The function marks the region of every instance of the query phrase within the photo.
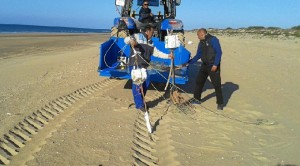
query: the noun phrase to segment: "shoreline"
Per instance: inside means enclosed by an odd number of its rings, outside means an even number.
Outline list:
[[[0,60],[7,59],[14,57],[25,56],[37,54],[43,54],[51,52],[60,51],[64,51],[72,49],[78,50],[86,46],[97,42],[101,43],[101,38],[108,38],[110,34],[104,33],[19,33],[15,34],[0,34]]]
[[[18,32],[14,33],[0,33],[0,37],[6,36],[4,37],[13,36],[32,36],[36,37],[53,36],[76,36],[93,35],[110,35],[110,33],[97,33],[93,32],[89,33],[69,33],[61,32],[63,33],[55,32],[51,33],[53,32]]]

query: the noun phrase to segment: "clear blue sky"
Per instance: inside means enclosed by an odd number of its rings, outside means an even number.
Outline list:
[[[210,28],[228,28],[226,27],[236,28],[252,26],[263,26],[268,27],[272,26],[284,28],[300,25],[300,0],[182,0],[181,6],[177,7],[177,18],[182,20],[184,23],[185,29],[193,29],[201,27]],[[58,26],[104,29],[109,29],[113,23],[113,18],[117,17],[118,13],[114,4],[115,0],[0,0],[0,24],[22,24],[35,25]]]

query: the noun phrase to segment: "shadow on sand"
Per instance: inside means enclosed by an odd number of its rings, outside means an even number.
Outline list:
[[[185,91],[185,92],[189,94],[193,94],[196,85],[195,84],[195,80],[197,75],[200,68],[201,63],[196,63],[196,64],[189,66],[189,81],[184,85],[176,85],[181,89]],[[225,107],[228,103],[233,93],[239,89],[239,85],[232,82],[225,82],[222,86],[223,95],[224,101],[224,105]],[[155,107],[158,103],[162,101],[166,98],[169,98],[170,94],[169,95],[169,90],[167,90],[162,97],[159,98],[153,101],[151,101],[147,102],[147,107],[151,108]],[[148,90],[150,91],[153,90],[164,91],[165,83],[151,83],[156,87],[154,88],[151,84]],[[209,78],[207,80],[204,87],[202,92],[203,92],[209,89],[214,89],[214,88]],[[215,92],[214,92],[210,94],[202,97],[202,102],[204,102],[216,96]],[[125,89],[131,89],[132,85],[132,81],[128,80],[124,86]]]
[[[196,84],[195,85],[197,75],[201,65],[199,62],[195,64],[190,66],[189,67],[189,80],[187,84],[183,85],[179,85],[179,87],[185,91],[185,92],[193,95]],[[224,105],[225,107],[228,103],[233,93],[239,89],[239,85],[232,82],[224,82],[226,83],[222,84],[222,89],[224,101]],[[207,80],[202,91],[203,92],[209,89],[214,89],[214,88],[209,78]],[[212,93],[206,96],[202,96],[202,102],[204,102],[216,96],[215,92]]]
[[[150,85],[147,94],[149,91],[158,90],[159,92],[163,92],[164,90],[164,94],[160,97],[154,100],[150,101],[149,101],[146,103],[148,108],[153,108],[159,104],[161,102],[166,99],[169,99],[170,93],[169,88],[165,91],[164,89],[166,84],[164,83],[151,83]],[[128,80],[124,86],[124,89],[131,89],[132,87],[132,80]]]

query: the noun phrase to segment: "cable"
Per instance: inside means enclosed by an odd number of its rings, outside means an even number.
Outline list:
[[[215,114],[223,117],[229,119],[242,123],[252,125],[266,125],[271,126],[269,125],[274,125],[279,124],[276,122],[268,122],[268,120],[261,119],[257,119],[254,123],[254,121],[246,121],[226,115],[216,112],[209,108],[202,105],[198,105],[201,107]],[[169,82],[172,86],[179,90],[183,93],[187,95],[190,99],[191,100],[186,102],[188,103],[183,106],[187,106],[191,108],[196,112],[194,108],[190,105],[192,105],[190,101],[194,100],[200,102],[200,101],[194,98],[190,98],[187,92],[180,88],[174,84],[170,82]],[[147,64],[158,74],[164,79],[167,81],[167,85],[168,83],[168,79],[156,69],[149,63],[139,54],[134,54],[137,55]],[[181,109],[179,105],[173,104],[179,109]],[[123,48],[120,51],[128,45],[126,43]],[[153,84],[151,85],[158,91]],[[111,46],[109,49],[112,47],[113,46]]]
[[[209,108],[202,105],[198,105],[201,107],[217,115],[222,116],[225,118],[229,119],[242,123],[250,125],[265,125],[269,126],[273,125],[277,125],[278,123],[274,121],[275,122],[268,122],[268,120],[261,119],[257,119],[254,123],[254,121],[246,121],[226,115],[216,112]],[[168,81],[168,79],[156,69],[141,56],[142,55],[137,54],[141,59],[151,67],[161,76],[166,80]],[[174,84],[170,82],[171,85],[178,89],[182,92],[186,94],[188,94],[188,93]],[[191,104],[188,100],[188,104],[185,106],[188,106],[192,108]],[[194,100],[200,102],[200,101],[194,98],[189,99],[192,100]],[[180,109],[179,106],[174,105],[179,109]],[[152,86],[154,87],[153,83]],[[155,89],[157,90],[156,87]],[[195,111],[194,108],[193,110]]]
[[[116,43],[117,39],[118,38],[116,38],[107,50],[105,54],[104,55],[104,61],[105,65],[109,68],[114,68],[116,67],[109,66],[106,61],[106,57],[108,53],[114,44]],[[123,48],[124,50],[127,45],[123,45],[125,46],[119,50],[121,51],[117,52],[120,53],[122,50],[121,56],[122,56],[124,52]]]

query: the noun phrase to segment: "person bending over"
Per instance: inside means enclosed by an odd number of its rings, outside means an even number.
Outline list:
[[[123,40],[126,44],[130,44],[132,48],[131,49],[129,61],[129,66],[130,74],[134,68],[147,69],[150,63],[151,57],[152,55],[163,59],[169,59],[173,58],[173,54],[167,54],[160,51],[155,47],[154,47],[152,42],[151,40],[153,33],[154,29],[150,26],[146,26],[146,27],[143,32],[138,34],[134,34],[133,36],[127,37]],[[140,84],[132,83],[132,92],[136,109],[138,109],[144,112],[147,110],[146,105],[145,107],[144,97],[150,84],[150,79],[147,71],[146,69],[146,73],[147,77],[146,80],[142,83]],[[137,55],[133,56],[135,53],[135,51],[140,53]]]

